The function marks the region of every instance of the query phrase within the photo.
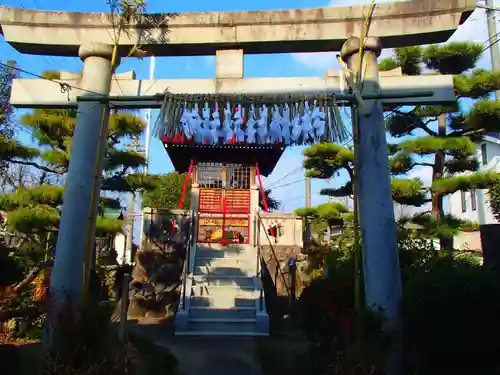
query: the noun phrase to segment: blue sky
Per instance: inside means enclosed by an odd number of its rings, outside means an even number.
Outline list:
[[[313,76],[324,75],[327,69],[338,69],[333,54],[329,53],[313,54],[254,55],[245,57],[245,77],[272,76]],[[250,3],[224,0],[175,2],[168,2],[157,0],[148,0],[148,11],[153,12],[231,11],[238,10],[263,10],[293,8],[307,8],[329,5],[329,0],[255,0]],[[295,147],[286,151],[274,172],[265,182],[266,187],[276,187],[274,196],[283,201],[285,211],[290,211],[304,205],[304,193],[303,172],[300,168],[303,148]],[[166,57],[157,59],[156,64],[155,78],[206,78],[215,77],[215,57]],[[21,55],[1,39],[0,46],[2,61],[15,60],[21,68],[34,73],[40,73],[47,70],[59,70],[78,72],[83,65],[78,58],[45,57],[39,56]],[[106,0],[4,0],[2,5],[48,10],[73,11],[105,11],[109,10]],[[455,40],[472,40],[484,42],[487,38],[482,11],[476,11],[468,25],[457,32]],[[166,173],[172,170],[172,166],[159,140],[152,138],[150,158],[150,173]],[[119,67],[118,72],[134,70],[138,79],[147,79],[149,75],[149,60],[127,59]],[[325,181],[313,181],[312,205],[316,205],[325,201],[319,194],[320,189],[329,185]],[[361,0],[353,1],[333,1],[332,5],[351,5],[357,3],[370,2]],[[30,135],[20,132],[20,136],[25,142],[30,142]],[[481,65],[489,66],[489,56],[486,56]],[[417,170],[414,175],[421,177]],[[153,112],[153,121],[157,113]]]

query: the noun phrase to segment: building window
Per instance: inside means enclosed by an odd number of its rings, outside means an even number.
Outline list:
[[[466,199],[466,193],[465,191],[461,191],[461,201],[462,211],[464,214],[467,210]]]
[[[472,211],[475,211],[477,209],[476,194],[476,189],[472,189],[471,192],[471,203]]]
[[[482,145],[481,143],[481,150],[482,164],[485,165],[488,163],[487,146],[484,142]]]

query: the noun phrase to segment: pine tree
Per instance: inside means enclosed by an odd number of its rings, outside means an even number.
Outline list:
[[[351,213],[346,205],[339,202],[326,202],[328,203],[321,204],[315,207],[297,209],[295,213],[300,216],[309,218],[311,222],[312,231],[317,234],[323,233],[333,226],[342,226],[346,223],[351,222],[353,218]]]
[[[145,192],[142,198],[142,208],[146,207],[166,210],[178,208],[180,201],[186,178],[186,173],[180,174],[177,172],[171,172],[165,175],[157,176],[158,181],[155,188]],[[189,208],[190,198],[190,185],[189,185],[184,197],[182,208],[187,209]]]
[[[339,176],[342,171],[346,172],[348,178],[346,183],[342,186],[338,188],[329,188],[320,190],[322,195],[334,197],[340,197],[351,196],[353,192],[354,166],[354,153],[352,149],[331,143],[322,143],[310,146],[304,152],[305,157],[304,166],[307,170],[306,174],[310,177],[324,179],[331,179]],[[392,180],[393,200],[403,205],[421,206],[427,202],[422,183],[419,179],[406,179],[397,177]],[[397,176],[406,173],[409,169],[406,165],[402,163],[402,159],[399,154],[397,157],[391,157],[389,163],[392,175]]]
[[[444,197],[462,190],[485,189],[498,179],[498,175],[494,173],[478,173],[478,163],[475,157],[476,149],[475,143],[479,141],[484,134],[500,131],[500,102],[488,100],[488,96],[491,92],[500,88],[500,72],[493,72],[482,69],[474,69],[485,48],[482,44],[455,42],[442,45],[433,45],[426,47],[413,47],[396,49],[393,58],[381,61],[379,68],[385,70],[400,66],[404,74],[410,75],[429,74],[453,74],[455,91],[458,101],[449,105],[417,106],[409,110],[398,108],[385,108],[393,113],[387,120],[388,133],[395,139],[403,139],[392,146],[393,162],[398,161],[402,169],[408,171],[418,166],[428,168],[432,178],[431,186],[427,187],[432,209],[428,215],[419,215],[418,222],[434,227],[436,235],[440,238],[442,247],[448,247],[446,239],[460,229],[456,219],[445,214],[443,207]],[[460,109],[460,100],[465,98],[477,100],[469,109]]]
[[[451,43],[440,46],[397,48],[392,58],[382,60],[379,65],[380,70],[389,70],[401,67],[404,75],[437,74],[455,74],[454,82],[457,98],[479,99],[469,111],[461,111],[458,102],[440,106],[417,106],[408,110],[392,107],[383,108],[388,112],[387,128],[389,133],[397,142],[388,146],[389,164],[392,176],[393,200],[399,204],[419,207],[431,202],[431,212],[418,214],[411,218],[404,218],[402,222],[411,221],[422,226],[424,233],[430,236],[441,238],[444,246],[446,238],[454,235],[460,230],[470,229],[474,227],[471,223],[446,215],[443,209],[443,197],[460,190],[487,188],[499,178],[495,173],[477,173],[478,163],[475,159],[476,143],[484,134],[500,130],[500,103],[487,100],[488,93],[500,88],[500,72],[490,72],[479,69],[472,70],[483,52],[483,46],[471,43]],[[309,176],[324,179],[334,178],[342,171],[347,172],[348,179],[345,185],[335,189],[323,189],[321,193],[330,196],[346,196],[352,194],[354,170],[354,154],[351,149],[334,144],[325,143],[311,146],[303,152],[306,158],[304,164]],[[432,170],[432,186],[423,186],[422,180],[403,177],[415,167],[427,167]],[[432,72],[423,72],[425,67]]]
[[[36,147],[28,147],[13,139],[0,141],[0,154],[2,159],[15,164],[29,165],[46,173],[58,175],[64,177],[68,170],[70,159],[70,149],[76,123],[76,109],[37,109],[21,117],[20,122],[31,135]],[[114,112],[110,117],[101,190],[117,192],[133,192],[157,187],[158,178],[133,172],[145,164],[145,158],[142,154],[127,149],[123,144],[127,139],[138,137],[145,127],[144,122],[132,112]],[[54,233],[57,229],[60,217],[60,209],[63,204],[64,187],[45,184],[28,188],[21,188],[12,193],[0,196],[0,209],[7,211],[7,224],[9,229],[26,235],[35,242],[39,242],[39,237],[45,238],[45,233]],[[117,219],[110,219],[103,217],[105,208],[120,208],[120,200],[111,198],[101,198],[97,230],[103,232],[116,232],[121,230],[122,222]],[[60,77],[58,72],[49,72],[44,75],[53,79]]]

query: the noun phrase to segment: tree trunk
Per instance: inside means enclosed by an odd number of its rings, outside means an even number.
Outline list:
[[[445,153],[442,151],[438,151],[435,155],[432,178],[432,181],[442,178],[444,173],[445,157]],[[431,211],[432,215],[435,220],[440,220],[444,216],[443,201],[443,196],[432,193],[431,197],[432,207]],[[447,122],[446,115],[447,114],[443,113],[438,116],[438,137],[446,137],[446,128]],[[453,238],[439,237],[440,246],[440,250],[453,250]]]

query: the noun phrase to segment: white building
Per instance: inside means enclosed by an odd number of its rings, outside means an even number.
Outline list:
[[[462,219],[472,221],[481,224],[491,224],[497,222],[492,213],[488,200],[488,190],[473,190],[456,192],[448,197],[447,212]],[[483,172],[490,171],[500,173],[500,139],[490,136],[485,136],[482,142],[477,145],[477,158],[480,164],[479,171]]]

